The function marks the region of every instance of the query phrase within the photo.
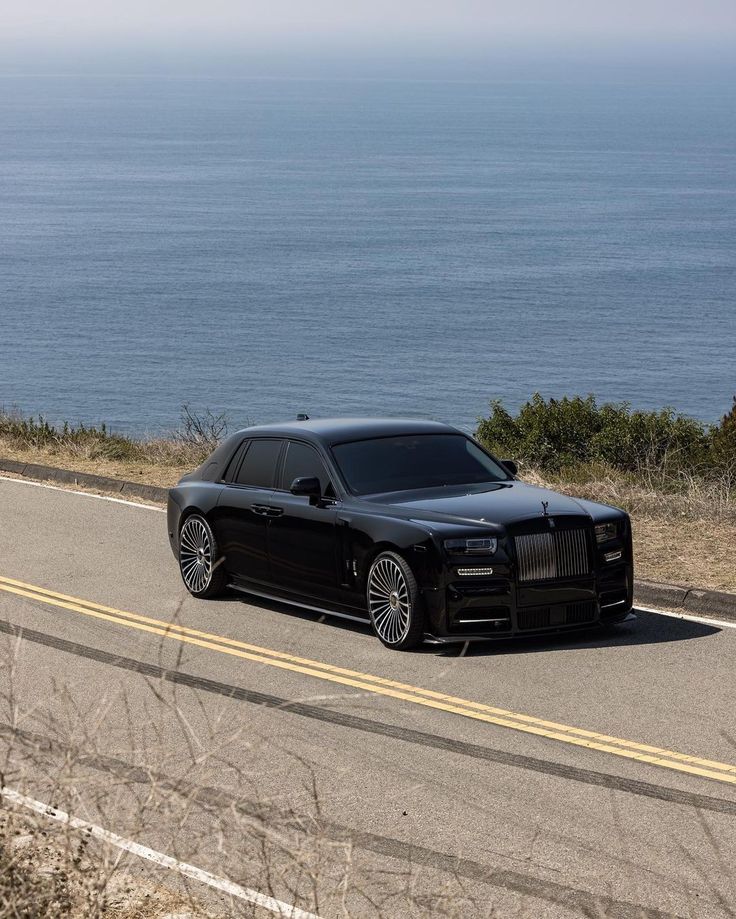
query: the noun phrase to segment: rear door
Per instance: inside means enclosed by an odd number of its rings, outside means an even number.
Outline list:
[[[276,482],[280,459],[285,442],[275,438],[259,438],[248,441],[235,469],[228,469],[228,477],[218,501],[216,534],[227,570],[235,579],[267,583],[272,581],[267,546],[267,524],[269,519],[270,501]]]
[[[279,487],[271,496],[271,512],[268,529],[268,543],[273,581],[280,587],[295,594],[311,598],[337,601],[342,593],[339,588],[341,558],[338,551],[336,524],[338,502],[332,481],[326,466],[316,449],[310,445],[299,441],[289,441],[283,461]],[[292,495],[289,489],[295,478],[315,476],[320,480],[322,497],[320,501],[310,501],[309,497]]]

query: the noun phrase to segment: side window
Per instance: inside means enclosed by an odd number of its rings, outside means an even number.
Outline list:
[[[233,481],[235,476],[236,471],[239,465],[240,461],[248,446],[248,441],[246,440],[241,443],[235,451],[227,467],[223,476],[223,480],[229,483]]]
[[[328,497],[334,497],[334,491],[327,471],[317,452],[311,447],[295,441],[289,441],[287,451],[282,479],[283,486],[287,491],[296,477],[317,477],[320,482],[322,494]]]
[[[280,440],[257,440],[251,441],[241,465],[236,480],[237,484],[268,488],[272,488],[275,484],[276,468],[282,443]]]

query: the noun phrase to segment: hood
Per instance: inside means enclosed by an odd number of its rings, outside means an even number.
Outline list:
[[[544,516],[543,501],[547,503],[547,515],[552,516],[589,516],[588,512],[577,500],[547,489],[515,481],[498,484],[447,489],[405,492],[388,495],[374,496],[372,500],[405,511],[413,518],[429,517],[433,519],[443,519],[449,522],[479,522],[504,525]]]

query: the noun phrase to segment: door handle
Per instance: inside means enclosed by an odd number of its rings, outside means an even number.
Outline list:
[[[263,505],[252,505],[251,509],[254,513],[262,516],[266,516],[269,512],[270,509],[269,506]]]
[[[269,507],[266,515],[272,517],[278,517],[284,515],[284,509],[280,507],[273,506]]]

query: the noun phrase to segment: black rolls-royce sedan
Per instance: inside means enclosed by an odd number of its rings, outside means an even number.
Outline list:
[[[169,491],[168,534],[186,587],[197,598],[215,597],[228,586],[265,597],[370,623],[381,641],[390,648],[407,649],[426,639],[448,642],[556,632],[623,620],[631,610],[633,578],[631,526],[627,513],[618,509],[519,482],[514,462],[498,460],[467,435],[446,424],[412,420],[335,419],[302,421],[244,429],[225,440],[201,466]]]

